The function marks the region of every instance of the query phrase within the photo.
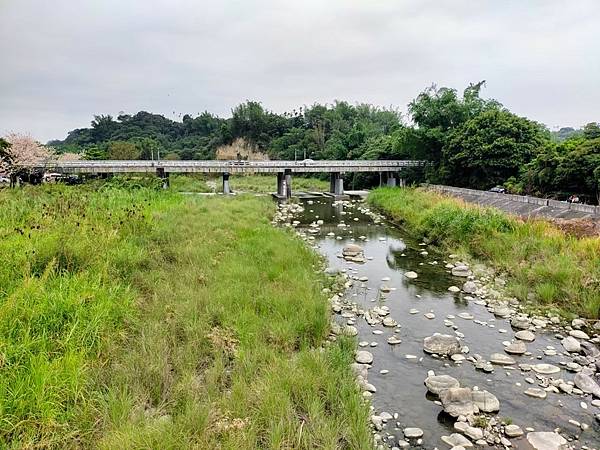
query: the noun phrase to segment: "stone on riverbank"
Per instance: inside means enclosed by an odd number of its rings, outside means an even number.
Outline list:
[[[531,432],[527,434],[527,440],[530,445],[536,450],[563,450],[563,446],[567,443],[566,439],[561,436],[555,432]]]
[[[523,341],[529,342],[533,342],[535,339],[535,334],[532,332],[528,330],[522,330],[515,333],[515,338],[516,338]]]
[[[576,374],[573,381],[575,385],[582,391],[586,393],[590,393],[596,397],[600,398],[600,387],[596,381],[590,376],[580,372]]]
[[[362,350],[357,352],[355,358],[356,362],[360,363],[361,364],[371,364],[373,361],[373,356],[370,352]]]
[[[581,345],[577,339],[571,336],[566,336],[561,342],[562,346],[564,347],[567,352],[574,353],[579,353],[581,349]]]

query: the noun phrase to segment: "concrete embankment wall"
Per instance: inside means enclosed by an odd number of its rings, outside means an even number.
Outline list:
[[[600,206],[577,204],[572,204],[565,202],[554,200],[528,196],[506,194],[440,185],[428,185],[424,187],[445,193],[458,197],[468,202],[475,203],[484,206],[491,206],[522,217],[542,217],[572,219],[579,218],[585,218],[600,219]]]

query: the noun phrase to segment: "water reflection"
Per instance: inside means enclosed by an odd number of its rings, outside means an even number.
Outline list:
[[[463,341],[471,350],[470,354],[480,354],[486,359],[493,353],[504,353],[502,341],[510,341],[514,334],[507,320],[495,319],[486,308],[468,300],[467,295],[448,293],[448,286],[461,284],[464,280],[453,277],[445,267],[444,256],[425,246],[407,234],[385,222],[375,223],[370,216],[360,211],[360,205],[346,206],[325,201],[305,202],[305,210],[298,219],[304,227],[317,220],[324,222],[314,237],[320,251],[327,259],[329,266],[347,271],[352,275],[369,277],[367,282],[355,284],[347,293],[348,297],[365,309],[384,304],[390,309],[390,316],[399,322],[401,344],[392,346],[386,342],[394,330],[380,326],[369,327],[361,317],[355,322],[359,330],[358,339],[378,345],[367,349],[374,355],[374,363],[369,372],[369,381],[378,388],[372,402],[376,410],[399,414],[399,428],[390,423],[385,430],[397,438],[402,438],[401,428],[415,426],[425,429],[423,448],[447,448],[439,437],[455,432],[452,419],[442,412],[423,384],[429,370],[455,377],[464,385],[489,390],[499,398],[501,406],[498,418],[508,418],[523,428],[531,426],[540,432],[560,427],[573,435],[581,436],[580,444],[598,445],[600,426],[594,419],[594,407],[584,410],[579,406],[580,397],[549,393],[545,401],[524,396],[523,392],[529,385],[524,379],[535,375],[512,368],[496,368],[492,374],[476,370],[469,361],[459,365],[423,354],[422,338],[437,333],[453,333],[443,322],[450,316],[464,337]],[[536,364],[543,357],[544,362],[559,365],[565,359],[559,355],[552,357],[542,356],[546,345],[560,347],[560,342],[551,334],[538,332],[536,340],[526,345],[533,356],[515,356],[518,362]],[[351,242],[360,243],[367,258],[365,264],[350,263],[338,257],[343,246]],[[569,418],[592,425],[585,433],[568,423]],[[384,283],[396,289],[384,295],[380,291],[382,278],[390,279]],[[524,439],[511,440],[514,448],[524,449]],[[418,278],[410,281],[403,274],[408,271],[418,272]],[[573,374],[564,370],[558,376],[571,381]],[[457,316],[466,311],[476,320],[466,320]],[[430,320],[424,317],[425,312],[434,312],[435,318]],[[381,335],[374,335],[372,330],[381,330]],[[381,368],[390,371],[385,375],[380,373]],[[415,355],[417,359],[408,359],[405,355]]]

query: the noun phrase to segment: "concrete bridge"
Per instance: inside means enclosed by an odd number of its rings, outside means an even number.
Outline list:
[[[158,161],[137,160],[133,161],[106,160],[88,161],[80,160],[76,161],[49,161],[34,167],[42,170],[56,172],[64,174],[96,174],[133,173],[153,173],[164,180],[164,187],[168,186],[170,173],[205,173],[222,174],[224,193],[232,193],[229,184],[229,174],[244,173],[272,173],[277,175],[277,191],[276,196],[280,198],[290,198],[292,194],[292,173],[330,173],[330,194],[337,197],[344,195],[343,174],[357,172],[378,172],[380,176],[380,184],[392,186],[404,183],[400,175],[402,170],[411,167],[423,166],[425,161],[403,160],[360,160],[346,161],[324,160],[314,161],[310,160],[298,161],[245,161],[241,160],[169,161],[164,160]]]

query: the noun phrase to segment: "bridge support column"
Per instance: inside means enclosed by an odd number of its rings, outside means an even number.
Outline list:
[[[396,187],[397,183],[396,174],[393,172],[388,172],[387,175],[387,186],[390,187]]]
[[[156,172],[158,177],[162,180],[162,188],[164,189],[168,189],[170,185],[169,173],[165,172],[164,168],[157,168]]]
[[[226,196],[227,195],[231,194],[231,191],[229,182],[229,178],[230,174],[227,172],[223,172],[222,177],[222,184],[223,192]]]
[[[291,169],[285,169],[284,174],[284,180],[285,198],[287,199],[291,198],[292,194],[292,177],[291,173],[292,173]]]
[[[330,193],[339,196],[344,195],[343,178],[341,173],[337,172],[332,172],[330,175]]]
[[[283,172],[278,172],[277,175],[277,196],[281,197],[285,195],[285,191],[284,174]]]

